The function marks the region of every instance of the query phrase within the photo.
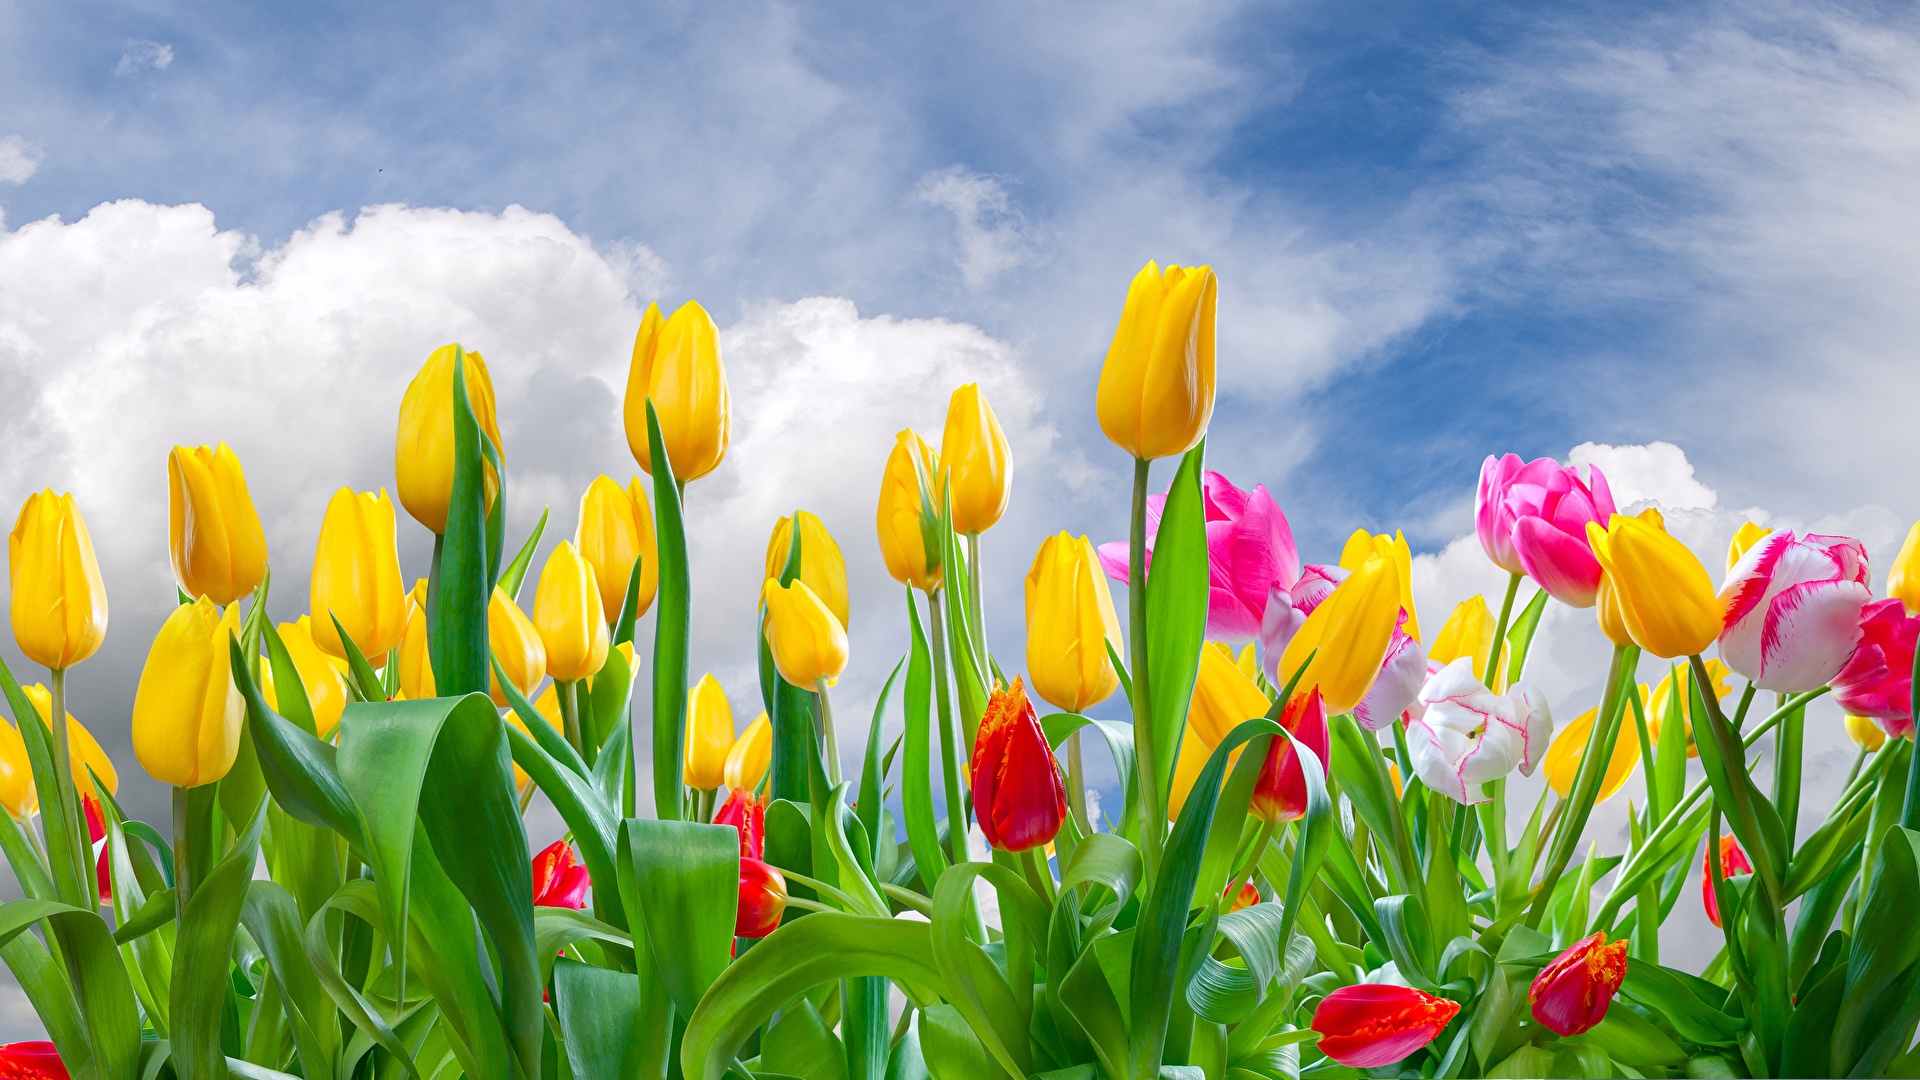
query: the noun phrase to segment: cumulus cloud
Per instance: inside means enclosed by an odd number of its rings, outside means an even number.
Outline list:
[[[19,135],[0,137],[0,183],[19,185],[31,178],[37,170],[44,157],[43,149]]]

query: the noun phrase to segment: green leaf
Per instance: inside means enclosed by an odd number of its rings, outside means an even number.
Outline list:
[[[1204,636],[1209,596],[1209,560],[1200,479],[1205,447],[1204,439],[1183,457],[1164,504],[1146,584],[1148,705],[1156,773],[1155,787],[1164,806],[1199,665],[1199,652]]]
[[[479,427],[466,386],[464,352],[456,346],[453,368],[454,467],[444,535],[437,540],[439,557],[428,595],[429,657],[438,693],[446,697],[489,690],[488,609],[498,563],[497,547],[490,553],[490,525],[485,500],[486,451],[494,449]],[[498,488],[494,515],[504,517],[505,475],[495,462]]]
[[[582,686],[585,698],[584,720],[588,729],[585,735],[589,745],[599,749],[605,747],[616,731],[630,728],[629,717],[633,679],[633,672],[624,655],[617,649],[610,649],[601,670],[593,676],[590,687]],[[625,761],[624,757],[616,756],[616,762]]]
[[[1011,1075],[1022,1076],[1029,1072],[1032,1060],[1026,1017],[1014,990],[986,951],[967,937],[972,922],[968,914],[975,878],[984,878],[998,889],[1010,943],[1016,928],[1029,943],[1046,941],[1048,913],[1045,905],[1014,869],[994,863],[966,862],[952,866],[934,891],[932,920],[934,955],[950,991],[946,996],[994,1060]],[[1009,947],[1009,967],[1018,972]]]
[[[567,1059],[575,1078],[619,1078],[637,1075],[638,1060],[631,1060],[634,1021],[639,1005],[639,983],[632,974],[614,971],[563,958],[558,960],[553,972],[554,996]]]
[[[920,1036],[926,1063],[935,1080],[985,1080],[1006,1075],[1005,1071],[992,1060],[968,1024],[951,1005],[935,1005],[920,1013]]]
[[[227,973],[234,935],[239,923],[257,858],[259,839],[266,815],[258,811],[230,853],[192,891],[176,937],[169,1014],[169,1031],[174,1063],[183,1080],[214,1079],[225,1075],[225,1060],[221,1040],[221,1027],[228,986]]]
[[[853,1080],[883,1080],[889,1063],[890,1039],[889,1004],[890,982],[883,977],[864,976],[844,980],[841,985],[843,1006],[841,1029],[846,1057],[845,1074]]]
[[[803,998],[795,1007],[784,1011],[779,1021],[770,1027],[762,1041],[760,1063],[763,1069],[809,1080],[845,1080],[847,1072],[841,1043],[828,1028],[811,1002]]]
[[[1732,1046],[1746,1024],[1711,1007],[1690,989],[1685,981],[1690,976],[1635,958],[1629,958],[1627,971],[1620,993],[1661,1017],[1684,1039],[1698,1044]]]
[[[1509,686],[1520,679],[1530,652],[1530,648],[1548,599],[1548,593],[1543,589],[1535,592],[1525,607],[1513,621],[1506,635],[1507,669],[1506,679]]]
[[[388,1052],[416,1080],[421,1076],[412,1056],[388,1023],[358,989],[348,982],[337,963],[327,924],[330,912],[337,910],[360,919],[370,926],[379,925],[380,913],[373,883],[365,879],[355,879],[346,882],[315,914],[304,931],[303,940],[307,961],[313,970],[323,991],[364,1037]]]
[[[908,841],[926,891],[930,894],[950,864],[940,843],[932,784],[934,769],[931,748],[933,726],[932,699],[932,663],[911,587],[906,588],[911,636],[904,696],[904,754],[901,778],[902,808]]]
[[[1883,1018],[1898,1004],[1888,990],[1920,957],[1920,923],[1913,918],[1913,898],[1920,893],[1920,859],[1915,856],[1920,844],[1920,832],[1892,826],[1880,838],[1872,881],[1862,897],[1843,997],[1833,1027],[1831,1068],[1847,1073],[1880,1027],[1873,1019]]]
[[[637,553],[630,573],[621,608],[614,629],[612,645],[632,644],[639,614],[639,594],[644,558],[644,553]]]
[[[498,586],[509,598],[517,601],[526,574],[550,516],[550,507],[545,507],[531,532],[519,550],[501,574]]]
[[[626,922],[616,883],[618,879],[615,854],[618,846],[618,821],[611,808],[583,778],[558,764],[543,748],[516,729],[508,727],[506,733],[514,761],[547,796],[570,829],[591,879],[599,885],[594,894],[595,904],[613,924],[623,926]]]
[[[359,813],[338,771],[336,748],[272,711],[253,680],[236,641],[231,643],[233,679],[247,705],[249,726],[269,790],[278,804],[299,821],[339,833],[354,845],[365,847]],[[269,635],[270,643],[278,639]]]
[[[645,912],[646,931],[652,952],[680,1014],[691,1015],[716,978],[728,967],[737,913],[740,853],[738,833],[729,826],[675,821],[627,819],[621,829],[623,856],[632,868],[634,891],[627,899]]]
[[[96,1076],[109,1080],[133,1077],[139,1055],[140,1023],[136,1002],[122,959],[103,920],[93,911],[45,900],[19,899],[0,906],[0,944],[7,944],[35,923],[45,921],[57,944],[86,1029],[86,1046],[76,1055],[61,1047],[71,1070],[84,1077],[91,1062]],[[70,1017],[56,995],[43,993],[41,998],[55,1004],[55,1010],[46,1018],[49,1031],[63,1031],[71,1036]],[[6,954],[10,963],[23,953],[11,950]]]
[[[906,662],[904,658],[894,668],[882,688],[874,707],[865,749],[856,809],[858,817],[865,828],[874,848],[867,853],[869,861],[879,858],[880,829],[884,776],[880,758],[882,719],[894,684]]]
[[[382,679],[348,633],[336,615],[328,612],[330,618],[345,652],[349,668],[349,686],[360,700],[372,702],[386,701],[390,695]]]
[[[15,934],[0,946],[0,955],[28,1000],[48,1037],[64,1060],[75,1065],[90,1058],[85,1023],[61,965],[56,963],[40,940],[31,934]]]
[[[28,751],[29,760],[41,806],[42,825],[56,897],[82,910],[90,910],[95,901],[90,839],[70,775],[56,770],[51,724],[31,721],[40,715],[3,660],[0,660],[0,685]]]
[[[314,968],[307,960],[297,905],[286,889],[271,881],[251,881],[240,919],[267,958],[269,968],[281,987],[296,1048],[306,1076],[322,1077],[336,1075],[341,1044],[338,1012],[327,998]]]
[[[646,405],[655,512],[658,573],[652,707],[653,732],[652,755],[655,814],[662,820],[679,820],[683,814],[684,786],[683,766],[690,624],[690,575],[681,500],[652,400]]]

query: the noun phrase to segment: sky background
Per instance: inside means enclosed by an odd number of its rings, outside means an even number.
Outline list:
[[[1092,391],[1130,279],[1146,261],[1212,265],[1220,276],[1219,389],[1208,460],[1244,487],[1264,482],[1286,510],[1307,561],[1332,561],[1352,529],[1407,532],[1427,626],[1467,595],[1502,584],[1467,534],[1480,459],[1504,451],[1600,463],[1624,499],[1656,501],[1717,573],[1726,537],[1742,519],[1861,536],[1882,566],[1920,507],[1913,343],[1920,338],[1920,15],[1895,4],[1246,3],[457,5],[0,2],[0,506],[43,486],[74,491],[93,529],[113,607],[107,646],[72,677],[74,710],[116,752],[132,812],[163,821],[165,800],[127,751],[126,720],[145,647],[174,599],[166,561],[164,456],[170,445],[229,441],[244,461],[274,557],[276,618],[301,615],[319,515],[332,489],[389,487],[399,392],[433,347],[455,340],[486,355],[498,387],[515,540],[552,506],[550,541],[571,534],[578,496],[595,474],[632,475],[618,411],[633,334],[646,303],[702,302],[720,324],[735,410],[732,453],[688,494],[695,572],[695,673],[718,673],[744,726],[756,710],[750,623],[768,528],[797,506],[818,512],[843,543],[853,579],[853,667],[838,698],[842,715],[863,716],[905,641],[899,591],[880,567],[873,499],[893,433],[910,425],[936,439],[951,388],[978,380],[1006,427],[1017,465],[1012,510],[984,542],[991,642],[1009,670],[1021,667],[1020,575],[1048,531],[1122,538],[1129,462],[1098,433]],[[1593,704],[1606,653],[1587,613],[1553,609],[1533,671],[1563,721]],[[1810,735],[1810,785],[1843,775],[1852,751],[1824,713]],[[427,533],[402,518],[407,573],[425,573]],[[1706,928],[1690,897],[1667,930],[1683,948]],[[1593,827],[1603,846],[1624,840],[1618,812]],[[0,1028],[33,1026],[16,997]]]

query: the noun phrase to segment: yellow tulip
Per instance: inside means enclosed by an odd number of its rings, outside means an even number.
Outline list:
[[[1685,545],[1668,535],[1658,521],[1615,514],[1605,530],[1591,521],[1587,527],[1589,540],[1605,574],[1611,604],[1617,604],[1620,618],[1633,642],[1654,655],[1668,659],[1700,653],[1717,638],[1721,628],[1722,609],[1705,568]],[[1603,627],[1607,617],[1603,604]]]
[[[1235,666],[1250,680],[1257,680],[1258,672],[1258,661],[1254,644],[1248,642],[1234,658]]]
[[[690,787],[702,790],[716,789],[724,783],[726,763],[735,741],[734,725],[730,706],[721,683],[709,672],[689,692],[687,703],[685,758],[683,772],[685,783]]]
[[[733,743],[727,754],[723,770],[726,787],[751,792],[757,789],[770,767],[772,746],[771,724],[764,710]]]
[[[179,605],[165,621],[152,645],[138,683],[132,714],[132,742],[136,756],[148,773],[161,783],[186,788],[213,783],[225,776],[236,758],[245,706],[230,673],[230,643],[239,632],[238,605],[229,605],[223,616],[220,607],[204,596],[191,604]]]
[[[1740,560],[1751,546],[1762,538],[1772,533],[1772,529],[1762,527],[1753,522],[1749,521],[1742,524],[1731,540],[1727,557],[1727,569],[1731,570]]]
[[[631,452],[642,469],[652,475],[645,404],[649,399],[653,402],[675,479],[684,482],[698,479],[719,466],[728,448],[730,435],[730,407],[728,387],[721,360],[717,327],[701,305],[689,301],[663,322],[656,304],[649,306],[635,340],[624,405],[624,424]]]
[[[546,649],[546,672],[561,681],[574,681],[596,673],[605,661],[611,641],[593,568],[569,542],[562,541],[550,556],[542,572],[536,594],[533,622]]]
[[[1171,264],[1164,270],[1150,261],[1133,281],[1098,384],[1096,406],[1101,429],[1111,441],[1137,458],[1151,459],[1184,454],[1204,436],[1214,404],[1216,278],[1210,267],[1185,268]]]
[[[765,578],[778,578],[785,569],[791,551],[793,522],[797,518],[800,524],[801,558],[798,579],[805,582],[839,619],[843,627],[849,625],[850,610],[846,564],[840,547],[817,516],[801,509],[791,517],[782,517],[777,521],[769,540],[766,556]]]
[[[932,486],[939,478],[939,463],[931,448],[913,430],[900,431],[886,464],[878,505],[876,520],[880,549],[889,574],[896,580],[927,592],[939,589],[943,579],[939,550],[933,538],[935,524],[923,515],[922,480]],[[937,504],[929,509],[937,515],[940,509]]]
[[[789,586],[781,586],[777,579],[769,579],[764,584],[762,598],[766,611],[765,631],[777,670],[790,684],[812,690],[820,681],[836,679],[844,670],[848,661],[848,643],[844,627],[834,615],[804,581],[796,580]]]
[[[1370,535],[1364,530],[1356,530],[1349,538],[1343,550],[1340,566],[1350,571],[1358,569],[1370,558],[1376,556],[1393,561],[1398,574],[1401,608],[1406,611],[1407,617],[1402,629],[1417,641],[1420,637],[1411,588],[1411,557],[1410,548],[1402,533],[1397,531],[1390,537],[1384,534]]]
[[[1002,429],[977,384],[965,384],[951,394],[939,457],[946,474],[942,481],[951,493],[954,530],[963,534],[985,532],[1002,517],[1010,499],[1012,472],[1009,448]]]
[[[228,605],[259,586],[267,567],[267,550],[262,526],[250,496],[239,459],[224,442],[214,447],[175,446],[169,454],[169,533],[172,567],[184,593],[192,597],[207,596],[220,605]]]
[[[1203,644],[1193,693],[1189,705],[1187,723],[1208,747],[1216,746],[1241,722],[1267,714],[1271,700],[1235,662],[1229,649],[1218,643]]]
[[[402,640],[407,616],[406,593],[398,562],[393,505],[384,488],[378,493],[356,493],[345,486],[334,493],[323,517],[310,587],[313,636],[317,645],[333,656],[347,656],[333,621],[337,619],[368,661],[377,666]]]
[[[30,660],[52,669],[65,669],[87,659],[101,646],[108,624],[107,598],[86,524],[70,494],[55,495],[49,488],[27,497],[9,539],[12,626],[20,649]]]
[[[1174,773],[1168,797],[1168,820],[1176,820],[1208,760],[1212,752],[1212,746],[1206,743],[1189,722],[1185,729],[1176,760]]]
[[[547,656],[541,635],[515,602],[496,586],[489,603],[489,646],[492,654],[515,687],[524,695],[531,694],[546,674]],[[507,698],[496,676],[490,674],[490,695],[497,706],[507,706]]]
[[[37,810],[38,802],[28,753],[21,732],[10,724],[0,722],[0,803],[15,820],[23,822]]]
[[[1674,701],[1676,692],[1674,674],[1671,670],[1649,695],[1643,694],[1650,739],[1657,745],[1669,710],[1669,704]],[[1682,680],[1679,685],[1677,699],[1687,739],[1687,753],[1690,758],[1698,757],[1698,749],[1692,738],[1696,716],[1692,710],[1691,697],[1693,678],[1690,666],[1683,666],[1679,670]],[[1715,699],[1725,699],[1731,692],[1731,670],[1716,656],[1705,661]]]
[[[1484,597],[1477,594],[1458,604],[1428,649],[1428,659],[1443,666],[1462,656],[1472,657],[1476,673],[1482,673],[1493,642],[1494,617]]]
[[[1859,747],[1869,753],[1876,752],[1885,742],[1887,737],[1885,731],[1872,719],[1847,713],[1844,717],[1844,725],[1850,739]]]
[[[299,675],[320,737],[327,738],[337,725],[348,699],[346,662],[325,652],[317,643],[311,616],[303,616],[295,622],[278,624],[278,633]],[[434,696],[429,667],[424,692],[417,695],[409,689],[407,696],[414,700]],[[403,663],[402,674],[407,670]]]
[[[1329,716],[1350,711],[1365,697],[1385,658],[1401,608],[1399,576],[1395,561],[1375,556],[1350,574],[1309,615],[1282,655],[1278,670],[1282,685],[1312,657],[1312,663],[1299,682],[1297,693],[1320,687]]]
[[[1909,615],[1920,614],[1920,522],[1916,522],[1910,529],[1895,559],[1889,569],[1887,580],[1887,597],[1900,599]]]
[[[1568,797],[1598,712],[1596,707],[1587,710],[1554,738],[1542,763],[1549,785],[1563,798]],[[1639,760],[1638,729],[1631,716],[1622,718],[1613,753],[1602,781],[1597,801],[1604,801],[1616,793],[1633,771]]]
[[[1091,542],[1084,535],[1077,538],[1063,532],[1043,540],[1025,581],[1026,655],[1029,678],[1035,692],[1046,701],[1069,713],[1081,713],[1111,696],[1120,684],[1108,652],[1109,642],[1115,651],[1125,648],[1110,591]]]
[[[111,760],[88,730],[68,711],[67,716],[71,769],[76,790],[83,793],[93,791],[89,771],[98,776],[109,794],[117,794],[119,787],[117,771]],[[34,706],[44,729],[50,737],[51,693],[43,684],[30,684],[22,688],[25,695]]]
[[[635,558],[641,561],[636,615],[645,615],[654,599],[658,580],[657,545],[653,517],[646,490],[637,476],[624,488],[604,474],[592,482],[581,501],[575,543],[582,557],[593,567],[604,612],[616,617],[622,612]]]
[[[437,535],[445,532],[456,458],[453,407],[453,380],[456,355],[464,358],[464,379],[469,402],[481,431],[497,452],[503,453],[490,375],[481,354],[450,344],[434,351],[405,390],[400,408],[395,460],[398,497],[406,512]],[[499,480],[493,465],[483,460],[484,505],[490,513],[498,494]]]
[[[397,652],[398,673],[401,693],[409,700],[422,700],[436,696],[436,682],[431,664],[425,591],[426,581],[422,578],[408,598],[408,615],[402,639]],[[492,616],[490,609],[490,636]]]

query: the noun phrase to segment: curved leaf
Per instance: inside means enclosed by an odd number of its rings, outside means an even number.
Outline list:
[[[175,1067],[184,1080],[217,1080],[225,1074],[225,1059],[221,1042],[221,1027],[229,990],[228,973],[233,941],[253,875],[265,808],[259,811],[231,851],[191,893],[176,936],[169,1013],[169,1033]]]
[[[690,1015],[721,972],[726,970],[733,949],[738,900],[740,844],[737,831],[729,826],[677,821],[629,819],[622,823],[622,851],[632,870],[633,893],[627,898],[643,912],[647,938],[668,990],[682,1015]]]
[[[683,815],[684,784],[683,767],[690,625],[690,582],[683,509],[654,406],[648,399],[646,407],[654,501],[658,566],[652,706],[653,732],[653,786],[656,817],[665,820],[680,820]]]

